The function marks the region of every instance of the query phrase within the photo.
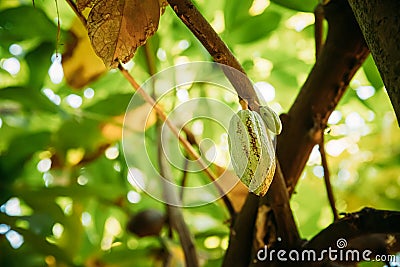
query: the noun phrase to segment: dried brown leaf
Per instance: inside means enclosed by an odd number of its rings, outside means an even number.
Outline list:
[[[79,11],[82,12],[84,9],[93,7],[93,6],[97,0],[77,0],[77,6]]]
[[[133,56],[137,48],[145,43],[147,39],[155,33],[158,27],[160,15],[160,6],[158,0],[97,0],[94,5],[88,16],[88,34],[95,52],[103,61],[107,67],[117,68],[119,59],[124,63],[130,60]]]
[[[169,5],[167,1],[168,0],[159,0],[159,3],[162,16],[163,15],[167,6]]]

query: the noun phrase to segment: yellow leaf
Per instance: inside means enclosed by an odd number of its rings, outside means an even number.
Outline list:
[[[122,139],[122,127],[124,122],[125,124],[124,126],[127,131],[138,132],[142,132],[144,131],[155,123],[157,118],[155,112],[150,104],[146,103],[130,111],[126,115],[122,115],[114,117],[112,121],[101,126],[102,135],[110,141],[116,141]]]
[[[125,121],[125,126],[127,130],[135,131],[138,132],[142,132],[146,129],[153,125],[156,121],[157,117],[156,116],[156,112],[153,108],[153,106],[147,103],[144,104],[130,111],[126,114]]]
[[[70,30],[76,37],[76,42],[72,44],[68,44],[66,52],[64,53],[62,63],[65,77],[68,84],[72,87],[78,89],[83,87],[96,79],[107,70],[99,57],[95,54],[88,38],[86,29],[78,19],[76,19],[73,24]]]
[[[107,67],[116,68],[119,60],[125,63],[132,58],[137,48],[145,43],[147,39],[155,33],[158,27],[160,15],[160,5],[158,0],[98,0],[95,3],[88,16],[88,34],[95,52],[103,61]]]
[[[231,202],[235,211],[238,212],[240,211],[245,201],[248,194],[248,188],[244,184],[240,182],[237,176],[234,172],[227,170],[219,166],[215,165],[217,168],[217,172],[220,176],[217,182],[218,186],[225,192],[229,192],[227,195]]]

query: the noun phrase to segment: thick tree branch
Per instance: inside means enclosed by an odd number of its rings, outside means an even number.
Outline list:
[[[302,241],[295,222],[289,201],[289,195],[286,187],[284,178],[279,164],[277,164],[277,168],[275,174],[274,179],[267,194],[261,199],[260,204],[271,208],[271,211],[264,226],[267,234],[264,238],[265,243],[269,248],[274,247],[279,247],[288,248],[299,247]],[[249,266],[281,266],[278,264],[265,261],[258,261],[256,254],[261,247],[254,247],[253,251],[252,260]],[[272,224],[267,220],[272,220]]]
[[[281,116],[283,123],[283,131],[278,137],[277,152],[279,161],[289,189],[289,194],[292,194],[307,161],[310,153],[312,149],[317,143],[320,133],[311,131],[314,126],[314,120],[315,114],[320,114],[321,118],[321,123],[326,123],[331,113],[335,108],[343,95],[350,81],[369,53],[369,51],[353,14],[346,0],[332,0],[324,8],[324,13],[329,25],[328,36],[316,62],[311,72],[287,115]]]
[[[385,85],[393,107],[396,114],[398,123],[400,124],[400,27],[400,1],[396,0],[387,0],[383,2],[378,0],[370,0],[366,1],[358,0],[349,0],[349,3],[359,24],[366,41],[381,75]]]
[[[319,55],[320,52],[323,46],[323,33],[324,26],[323,28],[324,16],[324,11],[323,6],[322,4],[318,4],[314,11],[314,16],[315,20],[314,27],[315,50],[315,58],[318,59]]]
[[[198,39],[210,54],[213,58],[215,62],[229,66],[243,73],[245,73],[244,69],[232,53],[212,27],[202,15],[190,0],[168,0],[168,2],[176,14]],[[222,68],[227,77],[234,87],[237,92],[239,97],[247,101],[251,110],[259,111],[259,101],[252,84],[246,75],[237,75],[237,72],[230,68]]]
[[[246,266],[250,263],[251,255],[251,251],[253,246],[254,228],[257,215],[259,200],[260,198],[256,195],[250,192],[243,206],[241,211],[238,215],[231,230],[229,242],[230,242],[223,261],[222,267],[241,267]]]
[[[394,237],[400,235],[400,212],[383,210],[377,210],[369,208],[364,208],[363,210],[354,213],[348,214],[344,217],[333,223],[319,233],[303,246],[302,249],[312,249],[316,251],[320,251],[329,247],[336,249],[338,240],[345,239],[347,243],[345,247],[349,249],[351,248],[361,250],[370,249],[374,254],[388,252],[393,252],[398,246],[398,241],[390,242],[382,241],[382,235],[375,235],[378,234],[390,234]],[[386,251],[382,251],[382,245],[386,246]]]
[[[273,233],[275,236],[280,238],[280,245],[290,247],[298,245],[300,240],[300,235],[298,231],[297,226],[294,220],[293,213],[290,206],[289,199],[289,195],[285,183],[284,177],[280,166],[278,162],[273,182],[270,187],[271,193],[268,193],[262,198],[261,203],[271,207],[273,213],[277,228],[275,233]],[[274,242],[277,240],[269,240]]]

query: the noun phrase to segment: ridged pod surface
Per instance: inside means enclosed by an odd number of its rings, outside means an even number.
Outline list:
[[[229,145],[233,168],[240,179],[245,185],[249,187],[249,191],[261,196],[265,195],[272,181],[276,167],[274,146],[270,137],[267,133],[263,120],[258,113],[248,110],[241,110],[231,118],[229,129]]]
[[[271,131],[274,134],[278,135],[281,133],[282,129],[282,124],[279,117],[270,107],[266,106],[260,106],[260,113],[263,120],[267,129]]]

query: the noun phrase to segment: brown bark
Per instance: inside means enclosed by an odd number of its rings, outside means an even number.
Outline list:
[[[387,1],[371,0],[366,1],[360,0],[348,0],[351,6],[373,57],[381,75],[393,107],[396,114],[398,123],[400,123],[400,1],[396,0],[385,0]]]
[[[254,194],[250,193],[247,198],[245,203],[241,211],[238,215],[235,221],[230,233],[230,238],[229,245],[224,258],[223,262],[222,267],[235,267],[248,266],[251,257],[251,253],[253,245],[253,241],[255,225],[257,214],[259,200],[260,198]]]
[[[369,256],[373,261],[375,255],[387,255],[397,253],[400,249],[398,240],[400,233],[400,212],[384,210],[377,210],[370,208],[365,208],[358,212],[348,214],[344,217],[336,221],[324,229],[303,246],[301,249],[313,250],[319,252],[330,247],[333,249],[338,249],[338,242],[343,250],[358,250],[360,255],[367,250],[372,252]],[[312,265],[306,264],[303,266],[326,266],[331,263],[327,257],[322,261],[317,262]],[[338,262],[339,266],[352,266],[350,261],[343,258],[344,262]],[[353,261],[363,261],[361,255],[359,259]]]
[[[219,36],[190,0],[168,0],[168,2],[176,14],[207,50],[216,62],[230,67],[222,67],[225,74],[234,87],[237,92],[239,97],[247,101],[251,110],[259,111],[259,101],[255,92],[252,84],[246,75],[237,75],[237,71],[232,70],[235,69],[245,74],[244,69],[232,53]]]
[[[343,95],[350,81],[369,53],[367,46],[349,5],[346,0],[335,0],[324,6],[324,12],[329,25],[328,35],[325,43],[313,68],[290,110],[287,115],[282,116],[283,130],[280,136],[278,136],[277,153],[290,195],[292,194],[307,161],[310,153],[324,129],[315,126],[326,124],[329,117]]]

